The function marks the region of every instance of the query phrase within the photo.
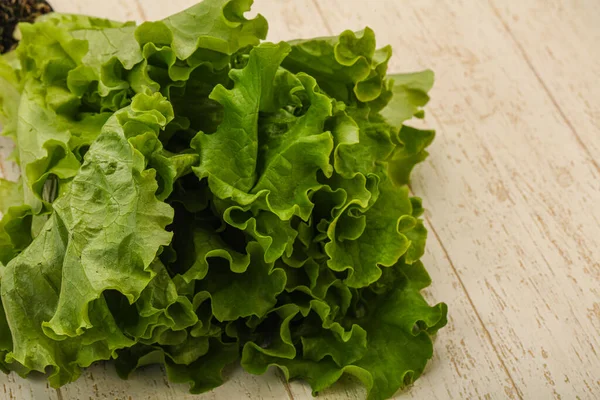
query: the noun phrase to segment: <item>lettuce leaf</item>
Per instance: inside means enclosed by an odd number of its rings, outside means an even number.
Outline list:
[[[349,373],[364,383],[372,400],[386,399],[418,378],[433,353],[432,337],[446,322],[446,305],[430,306],[419,292],[431,283],[422,262],[427,237],[421,198],[410,197],[408,185],[413,167],[425,159],[435,132],[410,127],[407,121],[422,117],[434,79],[432,71],[386,75],[392,48],[377,49],[374,32],[370,28],[333,37],[266,43],[267,23],[263,17],[245,18],[252,0],[207,0],[162,21],[134,24],[68,14],[49,14],[21,28],[22,40],[16,51],[0,58],[0,122],[17,147],[14,155],[23,175],[18,182],[0,182],[0,370],[27,375],[32,371],[46,372],[54,388],[76,380],[84,368],[99,360],[113,360],[120,376],[126,379],[142,365],[163,364],[170,381],[189,384],[191,393],[205,392],[225,382],[224,369],[238,360],[249,373],[262,374],[271,366],[278,366],[288,379],[306,379],[316,394]]]
[[[154,170],[144,171],[144,156],[126,139],[127,123],[137,122],[156,135],[162,121],[151,121],[158,114],[155,97],[145,99],[148,109],[127,108],[116,114],[104,127],[102,133],[86,154],[85,161],[66,192],[53,203],[54,212],[42,231],[25,250],[11,261],[3,271],[2,296],[9,324],[15,327],[13,334],[14,350],[6,356],[33,370],[44,371],[47,365],[55,367],[50,381],[64,383],[77,377],[79,373],[75,366],[87,366],[93,361],[110,358],[115,349],[131,344],[112,322],[102,293],[109,289],[119,291],[133,303],[152,280],[154,273],[149,267],[161,247],[169,244],[171,235],[163,229],[172,221],[172,208],[154,198],[157,187]],[[98,353],[88,354],[83,346],[89,341],[98,345]],[[36,305],[43,303],[45,298],[49,301],[44,312],[34,312]],[[62,353],[61,342],[73,342],[73,347]],[[16,311],[28,306],[35,315]],[[29,344],[39,340],[39,345],[33,346]]]
[[[380,49],[376,49],[375,35],[372,29],[366,28],[359,32],[345,31],[338,36],[325,38],[297,40],[290,42],[292,51],[283,66],[293,72],[305,72],[315,77],[326,92],[336,99],[350,104],[356,100],[364,103],[374,101],[383,94],[385,87],[384,82],[387,65],[392,53],[390,45]]]
[[[368,391],[368,399],[380,399],[392,397],[396,391],[409,385],[420,376],[427,362],[432,356],[433,347],[430,336],[446,324],[446,306],[442,303],[430,308],[420,294],[420,290],[429,285],[430,279],[420,262],[411,266],[401,263],[393,268],[395,283],[389,291],[379,294],[367,291],[368,301],[365,305],[365,316],[353,319],[357,323],[345,337],[338,335],[336,344],[332,346],[320,337],[320,343],[323,347],[318,358],[312,357],[313,345],[303,349],[305,357],[298,357],[290,322],[302,311],[295,307],[277,310],[281,320],[279,334],[268,347],[260,346],[251,341],[245,345],[242,357],[242,365],[251,373],[263,374],[269,366],[277,366],[282,369],[287,379],[300,377],[306,379],[313,389],[314,395],[336,382],[344,374],[355,376],[365,385]],[[352,354],[344,351],[337,355],[336,346],[350,343],[357,334],[355,329],[358,325],[363,327],[368,343],[366,350],[358,359],[347,363],[340,362],[342,357],[347,357]],[[302,344],[306,343],[306,339],[302,338]]]

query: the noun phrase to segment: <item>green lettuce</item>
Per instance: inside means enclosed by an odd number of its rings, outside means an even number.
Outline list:
[[[77,380],[83,369],[100,360],[113,360],[120,377],[129,378],[139,366],[162,363],[171,382],[188,383],[193,394],[207,391],[225,382],[224,368],[238,360],[249,373],[262,374],[271,366],[278,366],[288,379],[305,379],[317,394],[347,373],[364,383],[370,400],[387,399],[419,377],[433,353],[432,336],[446,324],[446,305],[428,305],[420,291],[432,283],[421,261],[427,237],[421,199],[412,197],[407,186],[414,166],[425,159],[435,133],[405,124],[413,118],[422,118],[433,81],[432,71],[387,76],[391,47],[377,49],[373,30],[347,31],[336,37],[266,43],[267,23],[262,16],[246,19],[252,0],[207,0],[162,21],[134,24],[68,14],[47,14],[32,24],[21,24],[22,40],[16,51],[0,58],[0,118],[5,134],[16,143],[14,158],[22,170],[19,182],[0,182],[0,369],[26,376],[32,371],[46,372],[53,388]]]

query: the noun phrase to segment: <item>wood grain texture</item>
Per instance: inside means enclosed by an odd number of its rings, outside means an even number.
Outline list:
[[[579,0],[566,2],[558,0],[525,0],[520,2],[491,0],[490,4],[521,53],[554,103],[557,111],[566,122],[596,168],[600,170],[600,166],[596,158],[600,152],[600,107],[597,102],[600,97],[600,85],[594,84],[600,77],[600,23],[600,2],[593,0]]]
[[[104,0],[100,1],[88,0],[56,0],[51,2],[54,9],[58,12],[82,14],[123,21],[133,20],[140,22],[148,18],[146,18],[140,5],[142,0]]]
[[[374,28],[381,45],[392,44],[396,53],[389,68],[395,72],[432,68],[437,76],[426,123],[439,131],[428,161],[418,168],[411,189],[425,200],[430,238],[424,260],[435,283],[426,293],[431,302],[446,301],[450,308],[450,325],[439,333],[435,343],[436,355],[415,387],[397,397],[421,399],[521,398],[526,399],[570,398],[600,399],[600,172],[594,157],[600,154],[600,46],[600,7],[595,0],[518,0],[479,2],[471,0],[425,0],[400,2],[395,0],[257,0],[254,11],[264,14],[270,22],[270,41],[327,35],[347,29]],[[57,391],[48,388],[43,380],[0,376],[0,398],[37,399],[193,399],[184,386],[169,384],[159,368],[145,369],[124,382],[104,363],[87,370],[80,380]],[[194,0],[53,0],[58,11],[80,12],[119,19],[157,19],[192,5]],[[298,381],[285,386],[273,371],[262,377],[252,377],[236,368],[229,383],[200,398],[212,399],[310,399],[310,388]],[[351,382],[344,382],[322,394],[325,399],[364,398],[364,391]],[[0,164],[5,153],[0,142]]]

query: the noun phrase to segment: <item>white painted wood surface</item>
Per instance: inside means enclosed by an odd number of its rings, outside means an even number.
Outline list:
[[[446,301],[450,308],[450,324],[437,336],[434,358],[414,387],[396,397],[422,399],[600,399],[600,168],[596,159],[600,154],[600,4],[595,0],[257,0],[254,9],[270,20],[270,41],[331,34],[368,25],[375,29],[381,45],[391,43],[395,51],[391,71],[406,71],[432,67],[438,76],[429,107],[427,125],[439,131],[428,161],[418,168],[412,190],[425,200],[430,238],[425,261],[434,282],[426,295],[432,302]],[[80,380],[55,391],[40,379],[23,380],[13,375],[0,377],[1,399],[194,399],[182,385],[169,384],[158,367],[139,372],[129,381],[120,381],[110,367],[103,364],[89,369]],[[77,12],[119,19],[157,19],[192,5],[195,0],[52,0],[58,11]],[[199,398],[214,399],[310,399],[310,391],[304,383],[284,384],[276,372],[255,378],[237,368],[227,384]],[[364,390],[346,381],[321,395],[327,399],[364,398]],[[7,152],[5,142],[0,142],[0,167]],[[15,173],[7,163],[3,165],[4,175]]]

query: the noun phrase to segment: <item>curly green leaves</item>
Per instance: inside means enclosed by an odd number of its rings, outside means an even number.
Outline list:
[[[427,362],[432,356],[432,344],[430,336],[445,324],[447,308],[444,304],[429,307],[419,291],[430,284],[430,280],[422,265],[418,263],[411,266],[400,263],[393,267],[395,282],[388,291],[380,294],[365,292],[368,303],[364,304],[364,316],[352,319],[356,324],[348,331],[333,329],[326,335],[320,334],[316,340],[310,340],[310,333],[317,331],[319,325],[327,327],[327,313],[319,310],[320,302],[313,302],[313,311],[320,316],[311,323],[306,317],[303,329],[290,330],[290,323],[301,311],[289,305],[273,311],[278,314],[279,333],[265,348],[251,342],[244,347],[242,365],[251,373],[262,374],[272,365],[280,367],[288,379],[302,377],[310,383],[315,394],[333,384],[344,374],[354,375],[367,387],[369,400],[391,398],[397,390],[411,384],[422,372]],[[298,335],[301,340],[302,350],[294,343]],[[307,332],[307,336],[303,336],[302,332]]]
[[[63,264],[65,260],[67,236],[66,229],[57,215],[53,215],[41,233],[26,250],[10,262],[3,272],[2,281],[2,299],[13,340],[13,348],[6,358],[7,363],[17,362],[28,370],[45,371],[48,366],[53,367],[49,379],[52,386],[60,386],[79,377],[81,367],[87,367],[93,362],[114,357],[116,349],[130,346],[134,343],[125,337],[118,328],[102,297],[87,304],[85,312],[91,328],[76,336],[57,341],[45,334],[42,324],[52,318],[60,300],[60,287],[69,277],[63,277]]]
[[[9,53],[9,55],[0,56],[0,86],[2,89],[0,92],[0,123],[2,126],[2,130],[1,134],[5,136],[15,137],[16,133],[16,127],[18,111],[20,100],[19,80],[14,65],[18,61],[14,54]]]
[[[138,345],[119,353],[119,357],[116,361],[117,373],[124,379],[128,378],[133,371],[142,366],[153,364],[163,364],[170,382],[189,384],[191,393],[197,394],[206,392],[224,384],[223,369],[234,362],[239,358],[238,342],[224,342],[217,338],[202,337],[198,339],[190,339],[189,343],[193,345],[192,349],[178,346],[160,347]]]
[[[32,225],[32,213],[29,206],[22,205],[22,206],[11,207],[7,210],[0,221],[0,267],[6,264],[26,248],[31,243],[32,239],[31,227]]]
[[[392,90],[393,96],[387,105],[380,112],[389,124],[399,130],[404,122],[415,116],[423,118],[424,114],[421,108],[425,106],[429,101],[428,92],[432,89],[434,80],[434,73],[430,70],[426,70],[420,72],[405,74],[396,74],[388,76],[392,81]]]
[[[260,317],[264,316],[275,304],[277,295],[284,290],[286,279],[283,270],[274,267],[274,262],[265,262],[265,254],[261,245],[257,242],[249,242],[243,252],[236,251],[219,233],[209,228],[196,228],[192,233],[193,245],[188,254],[181,255],[195,261],[181,276],[186,283],[195,282],[196,298],[211,298],[212,313],[218,321],[232,321],[253,315]]]
[[[244,13],[249,10],[253,0],[206,0],[182,12],[158,22],[146,22],[139,27],[136,33],[136,37],[140,44],[151,43],[169,46],[173,49],[177,58],[184,60],[194,57],[195,52],[202,50],[231,55],[243,47],[258,45],[260,40],[266,37],[268,26],[266,20],[260,14],[250,21],[245,18]],[[205,20],[210,19],[210,23],[200,22]]]
[[[152,278],[152,273],[146,269],[154,259],[160,247],[169,244],[171,235],[163,230],[172,220],[172,209],[154,197],[157,187],[154,173],[141,171],[144,163],[136,165],[133,150],[125,139],[114,134],[106,133],[94,143],[79,173],[72,183],[70,192],[58,199],[54,205],[55,212],[72,236],[66,248],[67,256],[63,263],[63,272],[70,278],[61,286],[61,298],[56,313],[46,326],[55,334],[73,336],[92,326],[85,312],[88,303],[99,296],[104,290],[115,289],[127,296],[131,302],[135,301]]]
[[[219,69],[227,68],[232,54],[249,45],[255,45],[266,36],[267,24],[262,16],[247,21],[243,15],[253,2],[245,0],[211,0],[159,22],[146,23],[138,27],[131,23],[121,23],[88,17],[56,14],[43,18],[36,24],[21,25],[22,38],[17,54],[20,60],[19,74],[12,73],[7,62],[0,64],[0,82],[4,86],[0,101],[4,115],[13,114],[18,106],[18,90],[24,90],[18,118],[20,134],[16,132],[15,117],[5,127],[5,133],[18,137],[19,158],[24,177],[25,202],[31,205],[35,214],[50,211],[50,202],[42,195],[42,189],[49,177],[57,177],[59,189],[72,178],[80,167],[79,149],[88,147],[100,133],[100,129],[107,118],[89,118],[88,112],[116,111],[129,104],[132,92],[143,93],[147,89],[167,94],[174,81],[186,81],[194,69],[201,65],[211,65]],[[159,71],[166,62],[169,71],[167,79],[162,79]],[[214,22],[207,24],[196,22],[208,17],[214,18]]]
[[[408,250],[410,243],[409,239],[401,233],[402,225],[412,212],[407,188],[398,189],[385,182],[379,188],[380,194],[378,199],[373,206],[362,214],[358,208],[350,208],[331,223],[327,231],[330,241],[325,246],[325,251],[330,258],[328,262],[329,267],[335,271],[348,271],[347,285],[351,287],[365,287],[378,280],[381,275],[379,266],[388,267],[394,265],[403,254]]]
[[[369,350],[365,357],[355,364],[361,370],[350,372],[363,381],[369,392],[368,398],[373,399],[387,398],[393,396],[396,391],[413,383],[421,374],[427,362],[433,355],[433,348],[430,336],[446,324],[447,306],[442,303],[430,307],[419,292],[431,283],[429,276],[420,262],[412,265],[399,265],[396,272],[400,275],[395,289],[390,290],[387,294],[371,300],[367,307],[374,311],[372,315],[367,317],[366,329],[370,339]]]
[[[289,50],[287,45],[262,45],[252,50],[248,64],[243,70],[231,70],[230,76],[234,83],[233,89],[229,90],[222,86],[217,86],[209,96],[224,107],[224,118],[215,134],[199,134],[194,140],[194,146],[200,152],[201,162],[195,171],[199,178],[207,177],[213,191],[224,198],[231,197],[237,190],[246,194],[253,186],[257,179],[258,125],[259,111],[270,102],[269,94],[274,91],[271,86],[280,63]]]
[[[54,111],[46,107],[44,90],[38,81],[32,80],[25,87],[21,99],[17,129],[17,141],[18,157],[22,172],[24,199],[25,203],[30,205],[36,214],[45,209],[49,209],[49,199],[44,199],[42,194],[44,185],[49,176],[54,175],[60,180],[68,180],[75,176],[80,166],[79,162],[68,146],[71,136],[70,132],[62,126]]]
[[[399,133],[398,138],[401,144],[395,148],[389,159],[388,168],[388,172],[390,176],[396,184],[403,185],[408,184],[410,180],[410,175],[415,165],[425,160],[429,153],[425,150],[432,142],[435,136],[435,132],[430,130],[421,130],[406,126],[402,126]]]
[[[282,66],[293,72],[305,72],[316,78],[319,83],[328,94],[341,101],[352,104],[354,98],[364,103],[376,100],[385,89],[384,80],[388,62],[391,56],[391,49],[389,45],[376,51],[375,35],[371,29],[367,28],[359,32],[345,31],[338,37],[334,37],[291,41],[292,51]]]
[[[54,212],[40,234],[25,251],[10,262],[3,273],[2,296],[13,335],[15,349],[10,357],[30,369],[43,371],[48,364],[55,367],[52,383],[59,385],[77,377],[77,366],[87,366],[94,360],[111,358],[115,349],[131,345],[115,326],[101,293],[107,290],[117,290],[133,302],[139,298],[156,273],[149,268],[161,247],[169,244],[171,237],[164,229],[172,220],[173,211],[168,205],[157,200],[155,194],[157,187],[154,170],[145,170],[145,158],[125,137],[134,125],[138,134],[152,133],[156,136],[169,119],[168,108],[160,114],[160,96],[144,96],[134,99],[134,106],[117,114],[105,126],[102,134],[94,143],[86,155],[85,162],[69,186],[69,190],[53,203]],[[42,311],[34,308],[44,302]],[[82,346],[95,343],[89,350]],[[63,342],[71,345],[60,346]]]
[[[302,73],[295,77],[287,72],[279,73],[278,66],[289,50],[286,44],[274,45],[262,45],[251,51],[248,63],[244,69],[230,72],[235,85],[230,91],[219,85],[210,96],[224,106],[224,120],[214,134],[200,133],[191,144],[200,152],[200,165],[193,169],[200,178],[207,177],[210,188],[214,195],[223,200],[225,220],[229,223],[250,233],[268,252],[272,242],[296,235],[267,235],[266,242],[262,240],[260,221],[271,218],[274,222],[271,226],[281,226],[281,230],[286,231],[285,222],[294,216],[307,220],[314,206],[309,196],[323,186],[317,180],[318,170],[330,177],[333,170],[328,161],[333,147],[332,135],[324,130],[325,121],[331,114],[331,101],[319,92],[314,79]],[[302,115],[295,116],[282,107],[294,106],[305,109]],[[242,220],[238,217],[247,211],[253,214]],[[286,245],[277,250],[276,258],[282,255]]]
[[[12,206],[18,205],[22,203],[23,199],[21,184],[20,182],[16,182],[10,181],[0,178],[0,213],[6,213],[8,209]]]
[[[296,119],[294,123],[290,124],[287,132],[275,133],[263,133],[259,161],[262,172],[252,189],[252,193],[260,194],[265,193],[264,198],[259,201],[261,209],[269,209],[279,216],[282,220],[287,220],[296,215],[307,221],[314,205],[308,196],[323,186],[317,181],[317,171],[321,172],[326,176],[331,176],[333,169],[330,165],[330,154],[333,148],[333,140],[330,132],[323,132],[325,120],[331,115],[331,102],[326,96],[321,94],[314,79],[304,74],[299,74],[297,77],[303,88],[302,92],[296,90],[295,95],[305,97],[302,104],[308,108],[305,114]]]
[[[186,329],[191,327],[198,323],[198,318],[194,311],[193,305],[189,298],[178,292],[177,285],[171,278],[167,269],[159,260],[155,260],[148,269],[155,275],[141,293],[140,297],[134,304],[130,304],[127,298],[118,291],[105,292],[105,297],[111,311],[125,333],[130,337],[135,338],[138,342],[150,345],[155,343],[163,345],[180,345],[188,340]]]
[[[23,178],[17,183],[0,181],[0,210],[6,214],[0,223],[0,369],[27,374],[30,370],[49,371],[51,385],[58,386],[78,378],[81,369],[96,361],[115,358],[119,374],[125,377],[142,364],[163,363],[171,381],[189,383],[194,394],[221,385],[223,368],[241,357],[243,368],[261,374],[271,365],[279,365],[288,378],[305,378],[317,393],[348,373],[361,379],[374,400],[385,399],[420,375],[432,352],[430,335],[445,324],[445,305],[429,306],[418,292],[430,283],[421,261],[427,235],[420,198],[410,198],[407,186],[413,167],[425,158],[434,133],[405,126],[408,119],[422,116],[434,76],[429,71],[385,77],[391,48],[376,49],[373,31],[344,32],[338,37],[260,44],[268,29],[264,17],[244,18],[252,0],[208,0],[165,20],[136,25],[55,13],[23,28],[23,40],[18,52],[0,59],[0,114],[6,133],[15,139]]]
[[[198,283],[199,296],[206,291],[212,299],[212,310],[215,318],[219,321],[234,321],[238,319],[252,316],[263,317],[277,303],[277,295],[283,291],[286,283],[286,276],[282,269],[274,268],[273,263],[265,263],[264,254],[259,244],[255,242],[250,242],[247,247],[249,258],[249,264],[243,269],[229,269],[215,261],[211,267],[205,279]]]

